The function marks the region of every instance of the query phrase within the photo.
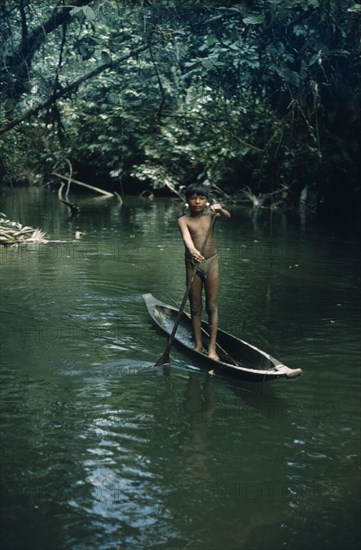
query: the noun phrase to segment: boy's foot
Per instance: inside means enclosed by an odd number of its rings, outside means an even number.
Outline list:
[[[193,349],[196,349],[194,350],[200,353],[204,353],[205,350],[204,349],[203,345],[199,346],[197,346]]]
[[[208,357],[216,361],[219,361],[220,359],[216,352],[210,352],[209,350],[208,355]]]

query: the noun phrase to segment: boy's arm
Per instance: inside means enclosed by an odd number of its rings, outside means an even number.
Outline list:
[[[195,247],[185,219],[181,217],[178,221],[178,225],[185,245],[193,259],[197,261],[202,261],[205,259],[203,255]]]
[[[210,209],[214,212],[215,212],[221,216],[222,217],[229,218],[231,217],[231,213],[222,206],[221,204],[217,203],[212,205],[211,204]]]

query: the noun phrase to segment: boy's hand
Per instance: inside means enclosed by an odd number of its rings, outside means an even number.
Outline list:
[[[230,212],[223,207],[220,203],[216,203],[212,205],[211,204],[210,208],[212,212],[214,212],[219,215],[226,218],[230,218],[231,216]]]
[[[203,255],[197,250],[196,249],[192,251],[192,259],[197,262],[200,262],[204,260],[205,259]]]

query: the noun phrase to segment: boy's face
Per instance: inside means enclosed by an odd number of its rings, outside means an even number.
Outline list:
[[[207,200],[208,200],[206,196],[204,195],[194,194],[189,197],[187,201],[192,212],[202,212],[206,206]]]

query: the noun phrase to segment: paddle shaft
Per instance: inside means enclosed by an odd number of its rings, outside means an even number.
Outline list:
[[[168,340],[167,346],[163,354],[155,364],[155,366],[159,366],[164,364],[169,363],[169,354],[174,338],[177,329],[190,291],[192,285],[198,268],[198,262],[194,267],[191,277],[189,281],[174,324],[173,328]],[[209,228],[202,246],[201,253],[202,257],[204,254],[208,240],[212,232],[216,218],[216,214],[214,214]]]

